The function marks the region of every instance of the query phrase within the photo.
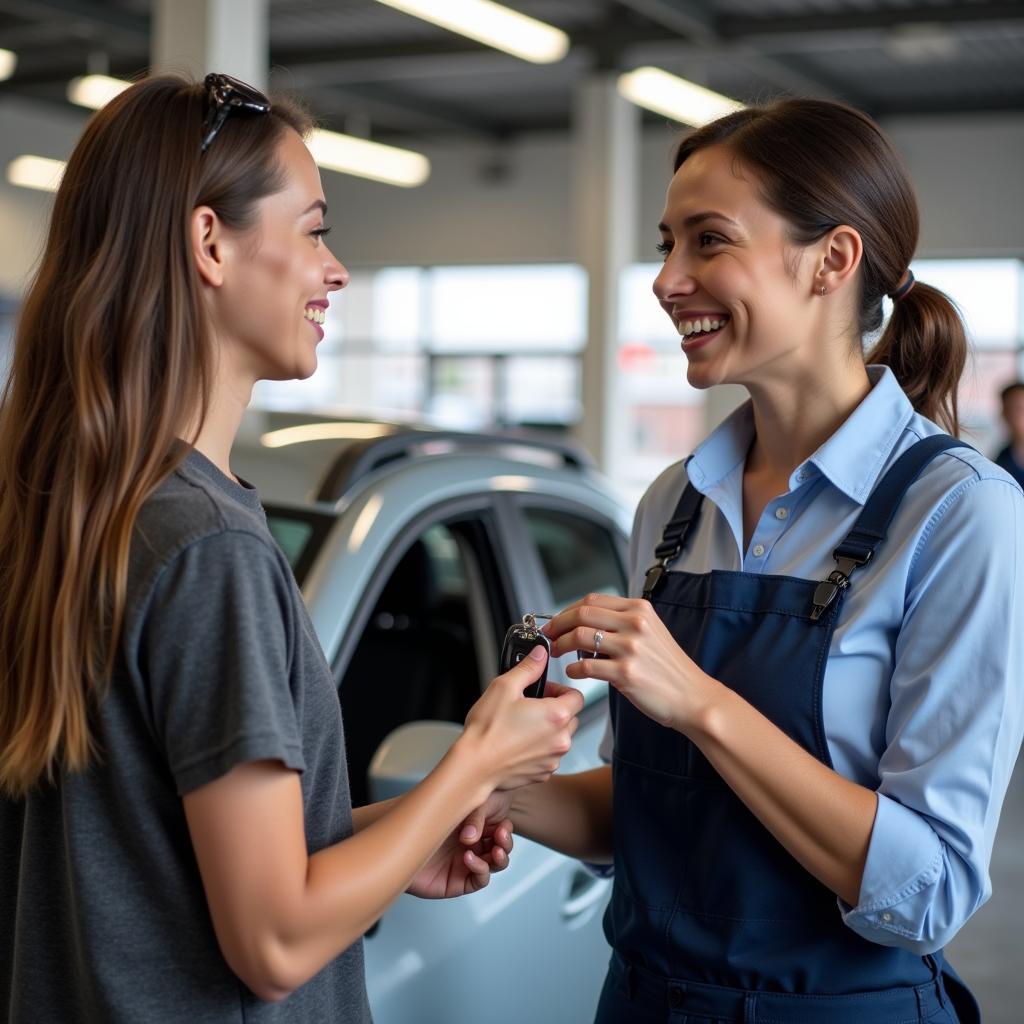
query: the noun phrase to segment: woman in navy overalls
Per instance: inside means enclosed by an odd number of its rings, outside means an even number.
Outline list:
[[[665,262],[653,288],[680,333],[691,386],[741,383],[751,397],[684,462],[662,473],[640,504],[632,542],[632,598],[589,594],[547,625],[556,656],[580,649],[600,654],[569,666],[568,675],[611,683],[612,765],[515,793],[510,807],[518,831],[585,860],[614,860],[614,891],[604,924],[614,955],[596,1016],[600,1024],[731,1021],[798,1024],[979,1020],[975,1001],[943,958],[942,946],[989,895],[988,862],[998,814],[1021,738],[1024,586],[1024,495],[1007,475],[956,438],[955,391],[967,350],[962,324],[945,295],[913,279],[908,268],[917,241],[917,212],[911,186],[887,140],[866,116],[833,103],[794,100],[727,116],[683,139],[660,228]],[[894,304],[887,328],[865,363],[861,338],[881,325],[885,293]]]

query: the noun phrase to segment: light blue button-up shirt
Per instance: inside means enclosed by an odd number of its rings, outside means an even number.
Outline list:
[[[939,455],[911,486],[871,564],[855,571],[832,641],[824,678],[823,719],[829,750],[836,772],[877,792],[878,805],[857,907],[838,902],[845,924],[871,941],[927,954],[945,945],[991,893],[988,867],[999,814],[1024,727],[1024,494],[1006,473],[972,449],[959,448]],[[831,553],[850,530],[872,490],[890,465],[917,440],[942,430],[915,412],[889,369],[870,366],[871,391],[840,429],[791,475],[788,491],[768,503],[745,550],[743,546],[742,476],[754,429],[750,403],[740,407],[700,445],[688,463],[671,466],[650,487],[638,509],[631,550],[631,594],[639,595],[657,543],[688,478],[707,498],[684,551],[670,568],[697,573],[720,569],[824,580],[835,567]]]

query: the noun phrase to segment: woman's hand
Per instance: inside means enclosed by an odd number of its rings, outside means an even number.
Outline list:
[[[460,841],[464,847],[472,847],[491,831],[494,839],[506,855],[512,849],[512,822],[509,818],[514,790],[502,790],[493,792],[486,802],[476,809],[464,820],[458,832]]]
[[[600,658],[588,658],[568,664],[566,674],[573,679],[592,678],[606,680],[647,716],[658,723],[685,733],[698,722],[721,684],[705,674],[680,647],[648,601],[601,594],[590,594],[557,614],[543,626],[543,632],[552,639],[552,657],[599,648]],[[600,644],[595,643],[598,630],[601,634]]]
[[[511,820],[507,817],[510,800],[504,792],[496,792],[464,822],[450,833],[442,845],[416,875],[406,892],[427,899],[440,899],[464,895],[478,891],[488,884],[491,873],[506,869],[513,845]],[[468,821],[473,821],[472,836],[469,828]]]
[[[490,783],[487,789],[513,789],[528,783],[544,781],[557,769],[561,758],[571,748],[571,738],[578,725],[577,716],[584,703],[579,690],[548,682],[544,698],[524,697],[524,689],[540,676],[546,655],[542,646],[537,646],[528,656],[506,673],[495,678],[467,715],[464,732],[456,744],[472,751],[475,758],[482,763],[482,778]]]

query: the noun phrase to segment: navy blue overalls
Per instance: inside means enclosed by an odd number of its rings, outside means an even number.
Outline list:
[[[842,922],[834,894],[800,866],[732,792],[695,745],[678,732],[654,723],[613,690],[615,883],[604,926],[614,954],[597,1013],[598,1024],[736,1021],[763,1024],[901,1024],[980,1020],[972,998],[938,954],[923,957],[863,939]],[[798,743],[831,768],[822,717],[822,683],[830,642],[852,573],[871,561],[907,488],[939,452],[963,443],[942,435],[921,440],[901,456],[876,487],[853,528],[834,553],[837,566],[825,582],[724,570],[701,574],[666,570],[683,547],[704,497],[688,484],[656,550],[658,562],[648,573],[644,592],[679,644],[702,669],[740,694]]]

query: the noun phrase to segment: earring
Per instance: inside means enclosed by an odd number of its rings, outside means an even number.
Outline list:
[[[823,296],[827,293],[827,289],[825,285],[820,286],[820,295]]]

